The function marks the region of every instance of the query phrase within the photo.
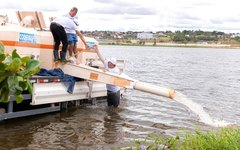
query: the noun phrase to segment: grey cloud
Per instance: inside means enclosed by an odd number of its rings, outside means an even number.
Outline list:
[[[216,25],[210,24],[212,25],[207,26],[208,29],[220,31],[229,32],[239,32],[240,30],[240,26],[236,25],[235,26],[231,25],[232,26],[226,25]]]
[[[131,15],[129,15],[121,17],[125,20],[135,20],[143,18],[142,17],[134,15],[135,16]]]
[[[206,2],[196,1],[198,2],[193,2],[191,5],[191,7],[210,7],[214,6],[213,2],[210,1]]]
[[[97,22],[102,21],[111,22],[112,20],[112,18],[106,16],[102,16],[98,17],[100,16],[97,16],[93,17],[88,17],[88,19],[94,21],[99,21]]]
[[[6,0],[3,2],[1,2],[0,8],[6,9],[21,10],[29,10],[46,11],[58,11],[62,9],[62,5],[56,5],[54,1],[50,1],[47,6],[47,8],[45,3],[37,2],[33,2],[35,3],[34,5],[28,1],[23,0],[21,1],[14,1]]]
[[[170,20],[176,24],[203,24],[203,20],[199,20],[201,19],[197,20],[191,19],[179,18],[177,18]]]
[[[196,16],[195,16],[192,14],[186,11],[185,12],[183,11],[176,11],[175,13],[174,11],[172,15],[171,15],[173,19],[183,20],[181,19],[188,20],[200,20],[200,18]]]
[[[233,32],[240,31],[240,27],[218,27],[218,30],[223,31],[229,31]]]
[[[115,1],[113,0],[93,0],[96,2],[105,3],[109,3]]]
[[[223,24],[225,22],[221,19],[213,19],[209,21],[212,23],[215,24]]]
[[[122,1],[116,0],[95,0],[93,1],[98,2],[104,4],[110,4],[114,6],[121,6],[119,7],[124,6],[134,6],[135,4],[135,6],[139,4],[135,3],[134,3],[130,1],[126,1],[120,0]]]
[[[89,13],[104,14],[111,14],[109,15],[114,14],[114,15],[118,14],[120,15],[124,14],[139,15],[152,15],[156,14],[156,12],[150,9],[142,7],[124,7],[110,6],[112,7],[107,6],[109,7],[96,8],[89,10],[85,11]]]
[[[231,23],[233,23],[240,22],[240,18],[238,17],[226,17],[222,18],[223,17],[219,18],[210,19],[210,22],[214,24],[222,24],[226,22]]]
[[[110,22],[112,22],[112,19],[110,18],[102,18],[98,19],[95,20],[98,20]]]
[[[136,7],[138,8],[131,7],[133,8],[128,8],[127,9],[126,8],[127,12],[129,12],[129,14],[142,15],[155,15],[156,13],[156,12],[148,8],[140,7]]]
[[[91,10],[85,11],[90,13],[105,14],[117,14],[121,15],[123,14],[140,15],[153,15],[157,13],[157,11],[156,11],[151,8],[149,8],[145,6],[143,6],[136,2],[137,1],[133,2],[124,0],[118,1],[120,0],[95,0],[93,1],[98,2],[102,4],[98,6],[100,7],[92,8]]]
[[[179,7],[179,9],[181,9],[185,11],[191,11],[195,9],[199,9],[200,8],[204,11],[205,8],[212,7],[214,6],[214,3],[210,2],[212,1],[206,2],[202,2],[198,1],[196,2],[192,1],[194,2],[184,5],[186,6]]]
[[[5,9],[18,9],[20,4],[19,3],[8,1],[10,2],[3,2],[5,3],[1,2],[0,8]]]
[[[204,23],[203,20],[197,16],[194,15],[190,13],[187,12],[189,11],[183,11],[177,10],[179,11],[172,12],[172,15],[171,13],[168,20],[168,24],[172,25],[175,28],[180,28],[178,29],[185,28],[193,28],[193,26],[198,25],[202,25],[203,27]]]
[[[231,32],[235,32],[240,30],[240,26],[235,27],[231,26],[232,27],[220,25],[205,25],[205,26],[201,24],[171,24],[169,27],[170,30],[176,30],[174,31],[179,30],[197,30],[201,29],[199,30],[210,31],[216,31]]]
[[[179,25],[173,25],[172,27],[179,29],[185,29],[183,30],[189,29],[193,29],[200,28],[202,27],[198,25],[188,24],[183,24]]]

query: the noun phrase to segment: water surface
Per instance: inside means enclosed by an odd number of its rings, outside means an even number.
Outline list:
[[[0,141],[1,149],[57,149],[104,149],[128,146],[133,143],[134,139],[144,139],[150,135],[159,135],[166,136],[184,132],[183,129],[187,131],[193,131],[200,128],[205,131],[217,128],[203,123],[198,116],[181,103],[162,97],[138,91],[131,90],[127,90],[118,109],[107,108],[106,103],[99,104],[92,106],[82,106],[78,108],[72,108],[60,113],[56,113],[0,122]],[[240,49],[218,49],[196,48],[171,48],[149,47],[109,46],[101,46],[100,48],[104,56],[108,57],[112,56],[117,58],[126,60],[126,68],[125,73],[131,77],[138,80],[159,86],[173,88],[185,95],[195,103],[201,105],[211,118],[237,124],[240,124],[240,95],[239,97],[240,81]]]

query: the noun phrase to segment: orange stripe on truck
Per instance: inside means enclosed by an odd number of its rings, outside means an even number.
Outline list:
[[[2,42],[4,46],[11,46],[22,47],[37,48],[45,49],[49,49],[53,50],[53,45],[49,44],[45,44],[31,43],[25,42],[11,41],[1,40],[1,42]],[[92,52],[96,53],[95,51],[83,49],[84,48],[77,48],[78,51],[85,52]],[[63,46],[60,46],[60,50],[62,47]]]
[[[1,42],[6,46],[12,46],[25,47],[36,48],[49,49],[53,49],[53,45],[42,44],[32,43],[23,42],[13,41],[6,41],[2,40]]]

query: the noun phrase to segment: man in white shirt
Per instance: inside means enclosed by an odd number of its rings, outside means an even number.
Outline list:
[[[64,15],[62,15],[70,18],[70,19],[75,20],[73,19],[78,19],[77,12],[78,12],[78,8],[74,7],[69,11],[70,12]]]
[[[72,30],[66,30],[67,37],[68,41],[68,45],[69,55],[70,56],[69,60],[74,61],[75,61],[75,56],[74,58],[73,53],[76,53],[76,47],[78,40],[77,36],[79,36],[82,41],[84,44],[86,49],[89,49],[89,46],[87,45],[84,37],[81,33],[78,28],[79,24],[78,23],[78,17],[76,15],[78,11],[79,10],[75,7],[73,7],[68,14],[64,15],[66,17],[70,18],[75,24],[76,25],[74,29]]]
[[[68,23],[69,18],[65,17],[60,17],[53,20],[50,25],[50,30],[52,33],[54,40],[54,51],[53,49],[54,61],[56,61],[67,62],[66,58],[66,54],[68,45],[67,37],[65,29],[66,26],[68,26],[67,21]],[[59,48],[61,41],[62,43],[62,49],[60,53],[60,59],[59,56]]]
[[[106,85],[107,89],[107,100],[108,106],[111,106],[118,107],[118,106],[120,102],[120,88],[117,86],[109,84]],[[119,69],[116,65],[117,64],[117,60],[114,58],[107,59],[101,55],[101,53],[99,51],[98,45],[96,45],[94,46],[97,53],[97,54],[102,62],[103,62],[105,69],[109,72],[117,74],[120,74],[120,70]]]
[[[58,61],[59,59],[58,49],[61,41],[63,45],[62,50],[60,53],[60,61],[63,62],[68,62],[68,60],[66,60],[66,53],[68,45],[68,43],[70,43],[69,46],[74,46],[74,39],[76,39],[76,37],[75,38],[71,38],[72,42],[69,42],[69,40],[67,34],[73,35],[77,36],[76,35],[76,34],[80,37],[84,44],[87,50],[89,48],[83,36],[78,29],[77,25],[73,22],[73,20],[68,17],[64,16],[60,17],[59,17],[53,20],[50,26],[50,29],[54,38],[55,43],[54,45],[54,49],[53,53],[54,57],[54,61]]]

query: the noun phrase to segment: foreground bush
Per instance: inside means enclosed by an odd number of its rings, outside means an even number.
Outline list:
[[[30,56],[22,57],[20,57],[16,51],[16,50],[13,51],[11,55],[7,54],[5,54],[4,49],[4,47],[2,43],[0,43],[0,103],[3,102],[9,102],[10,96],[10,94],[14,95],[15,98],[17,103],[18,103],[22,102],[23,98],[23,96],[21,95],[23,91],[28,90],[31,94],[32,90],[32,85],[30,82],[29,77],[39,71],[40,62],[39,61],[30,59]]]
[[[179,136],[172,137],[165,139],[161,137],[154,138],[151,142],[147,141],[149,140],[141,141],[136,140],[134,146],[126,148],[122,148],[122,149],[129,150],[240,150],[240,128],[221,128],[220,130],[216,131],[209,131],[205,133],[199,130],[195,131],[195,134],[187,133],[184,134],[182,138],[179,138]]]

